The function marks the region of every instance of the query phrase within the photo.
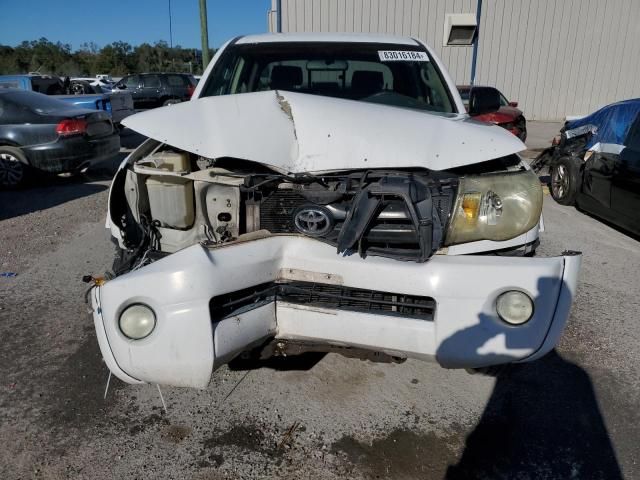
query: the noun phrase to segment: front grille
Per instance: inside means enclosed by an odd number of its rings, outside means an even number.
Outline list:
[[[293,220],[295,210],[304,205],[313,204],[302,195],[290,189],[278,189],[263,201],[260,208],[260,228],[268,230],[273,233],[295,233],[296,229]],[[453,196],[447,191],[444,195],[432,196],[434,209],[438,212],[442,228],[446,228],[447,221],[452,207]],[[376,225],[406,225],[408,230],[413,230],[412,222],[408,219],[387,219],[381,218],[376,221]],[[399,200],[388,205],[387,211],[406,211],[403,203]],[[335,225],[339,229],[342,222],[338,220]]]
[[[260,208],[260,228],[268,230],[273,233],[291,233],[296,232],[293,221],[293,214],[296,209],[302,205],[309,203],[302,195],[290,189],[279,189],[263,201]]]
[[[275,282],[269,282],[233,292],[217,296],[211,299],[209,304],[211,317],[215,321],[217,321],[235,314],[239,314],[245,311],[251,310],[272,302],[276,300],[277,288]]]
[[[238,291],[214,297],[210,301],[211,318],[215,321],[256,308],[274,301],[338,310],[342,310],[379,315],[397,316],[432,321],[434,315],[436,303],[432,297],[409,295],[311,282],[291,281],[279,281],[266,283]]]
[[[316,204],[297,191],[286,188],[279,188],[262,200],[260,207],[260,228],[275,233],[301,233],[310,235],[338,246],[339,252],[357,253],[364,257],[368,254],[393,257],[404,260],[425,261],[441,246],[453,204],[455,191],[451,185],[439,185],[429,187],[429,198],[432,206],[423,209],[423,218],[415,219],[417,203],[411,206],[401,194],[412,190],[408,187],[397,194],[393,193],[378,194],[381,200],[377,209],[370,222],[360,229],[356,240],[351,240],[348,247],[340,247],[341,232],[346,226],[345,220],[357,197],[350,193],[345,193],[340,200],[325,204]],[[297,229],[295,218],[298,212],[303,212],[319,208],[331,218],[333,225],[327,232],[318,235]]]
[[[418,240],[414,226],[402,201],[389,201],[385,211],[402,214],[400,218],[389,216],[388,218],[380,217],[374,220],[368,230],[366,237],[367,246],[375,248],[390,248],[411,250],[418,248]],[[295,213],[298,208],[306,206],[314,206],[314,204],[300,194],[287,189],[281,189],[269,196],[262,204],[260,210],[260,227],[274,233],[299,233],[294,224]],[[344,217],[334,218],[334,226],[332,231],[323,236],[325,240],[332,243],[336,241],[344,222]],[[346,216],[346,209],[343,205],[348,205],[348,202],[341,202],[342,210]]]

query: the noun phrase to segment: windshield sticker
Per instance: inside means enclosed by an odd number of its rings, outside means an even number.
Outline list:
[[[426,52],[420,51],[378,51],[379,57],[381,61],[411,61],[428,62],[429,58]]]

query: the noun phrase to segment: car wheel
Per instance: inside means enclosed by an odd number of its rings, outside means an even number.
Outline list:
[[[179,103],[181,103],[181,101],[177,99],[168,99],[163,102],[163,106],[167,106]]]
[[[22,185],[26,181],[28,170],[28,160],[22,151],[18,148],[4,146],[0,146],[0,186],[7,188],[16,188]]]
[[[578,165],[569,157],[562,157],[556,161],[551,168],[550,181],[550,192],[555,201],[562,205],[574,205],[580,182]]]

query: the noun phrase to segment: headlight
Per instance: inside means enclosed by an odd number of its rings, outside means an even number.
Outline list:
[[[462,177],[459,184],[459,189],[445,241],[446,246],[480,240],[504,241],[518,236],[533,228],[539,220],[542,208],[543,197],[539,179],[532,171]]]
[[[138,340],[146,337],[152,332],[155,327],[156,321],[154,311],[149,307],[142,304],[134,304],[125,309],[120,316],[119,323],[120,329],[125,336],[131,339]]]
[[[525,323],[530,319],[533,314],[533,302],[529,296],[521,291],[513,290],[501,294],[497,299],[496,304],[496,309],[498,314],[502,320],[512,325],[520,325]]]

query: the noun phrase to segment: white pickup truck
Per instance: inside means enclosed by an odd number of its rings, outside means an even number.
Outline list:
[[[518,155],[526,146],[508,131],[472,120],[444,66],[430,48],[417,39],[375,35],[291,34],[238,37],[220,48],[199,83],[191,101],[131,116],[122,123],[149,138],[123,162],[111,186],[107,224],[118,250],[112,274],[98,280],[91,292],[94,322],[102,354],[110,370],[124,382],[206,387],[214,370],[244,352],[263,357],[321,350],[377,361],[432,360],[447,368],[485,369],[494,365],[535,360],[554,348],[565,325],[575,293],[582,255],[573,251],[551,258],[533,258],[541,226],[542,192],[538,178]],[[499,99],[493,89],[479,88],[471,92],[470,113],[483,113],[499,107]]]

